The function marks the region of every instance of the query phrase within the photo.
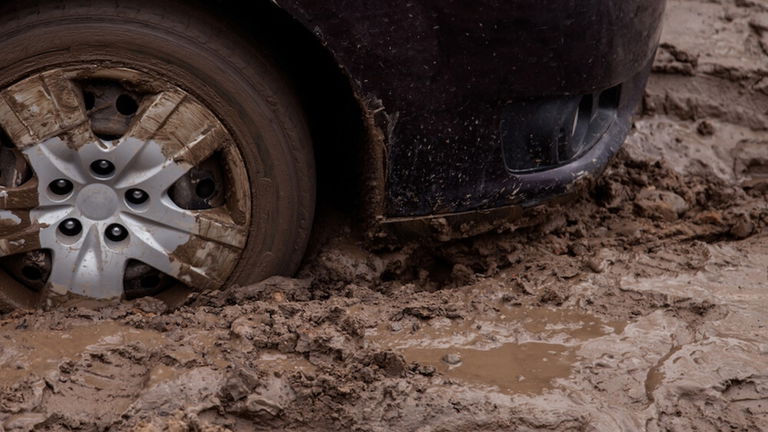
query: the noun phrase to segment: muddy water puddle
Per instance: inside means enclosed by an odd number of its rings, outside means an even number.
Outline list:
[[[382,327],[368,334],[369,339],[379,346],[401,352],[407,361],[432,366],[444,376],[470,384],[495,387],[504,393],[515,394],[539,394],[554,386],[557,379],[568,377],[579,358],[576,353],[580,345],[589,340],[622,332],[627,323],[621,322],[607,322],[595,316],[571,309],[517,308],[504,306],[494,315],[478,316],[463,320],[435,319],[415,330],[409,329],[394,331],[390,328]]]
[[[33,376],[42,377],[54,371],[66,360],[75,360],[88,353],[99,352],[136,343],[141,344],[148,348],[158,347],[165,343],[166,339],[156,332],[131,328],[112,322],[103,322],[86,326],[74,327],[67,330],[26,330],[9,327],[0,327],[0,385],[11,384],[25,378]]]
[[[317,369],[311,363],[302,357],[294,355],[288,355],[275,351],[266,351],[261,353],[259,360],[261,365],[272,369],[290,373],[291,372],[313,372]]]
[[[411,348],[403,350],[403,354],[408,361],[431,365],[444,375],[469,383],[493,386],[506,393],[538,394],[552,386],[554,379],[569,377],[573,362],[577,359],[572,349],[563,345],[534,342],[527,342],[518,344],[504,344],[498,347],[485,350],[462,348],[445,348],[433,349]],[[451,355],[458,355],[461,360],[457,365],[449,365],[443,359]]]

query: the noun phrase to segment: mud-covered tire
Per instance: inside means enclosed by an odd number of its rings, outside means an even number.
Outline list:
[[[299,103],[290,86],[260,48],[228,25],[226,21],[183,2],[111,1],[68,1],[6,2],[0,9],[0,88],[4,88],[32,74],[54,67],[82,64],[104,65],[131,68],[167,81],[193,96],[214,113],[230,132],[243,158],[251,189],[251,214],[246,246],[237,265],[228,280],[228,284],[248,284],[276,274],[287,275],[295,271],[301,261],[312,225],[315,200],[314,158],[307,126]]]

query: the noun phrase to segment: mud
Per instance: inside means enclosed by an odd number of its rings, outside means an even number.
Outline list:
[[[0,430],[99,430],[172,431],[333,430],[706,431],[768,431],[768,199],[768,5],[749,0],[693,1],[670,0],[664,39],[640,116],[625,147],[600,180],[570,203],[536,210],[491,231],[462,240],[446,235],[431,241],[390,233],[370,241],[343,227],[321,237],[296,279],[276,277],[252,286],[189,294],[175,310],[150,297],[101,308],[71,307],[48,312],[11,312],[0,315]]]

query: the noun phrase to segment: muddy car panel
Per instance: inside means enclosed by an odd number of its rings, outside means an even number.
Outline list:
[[[376,125],[385,133],[385,217],[408,217],[451,213],[513,205],[532,205],[567,191],[574,181],[600,172],[624,140],[630,125],[630,117],[640,99],[659,37],[665,0],[500,1],[486,0],[472,2],[425,0],[409,2],[280,0],[279,6],[290,13],[320,39],[350,76],[359,97],[375,112]]]

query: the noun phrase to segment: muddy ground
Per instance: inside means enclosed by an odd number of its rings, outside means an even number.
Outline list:
[[[670,1],[663,41],[641,114],[623,151],[593,188],[569,203],[538,211],[477,237],[429,242],[389,236],[365,243],[346,230],[315,250],[297,279],[273,278],[258,285],[192,295],[183,307],[172,311],[154,298],[96,310],[76,308],[51,312],[17,312],[0,317],[0,431],[34,430],[239,431],[283,429],[294,430],[743,431],[768,430],[768,77],[768,4],[762,0]]]

